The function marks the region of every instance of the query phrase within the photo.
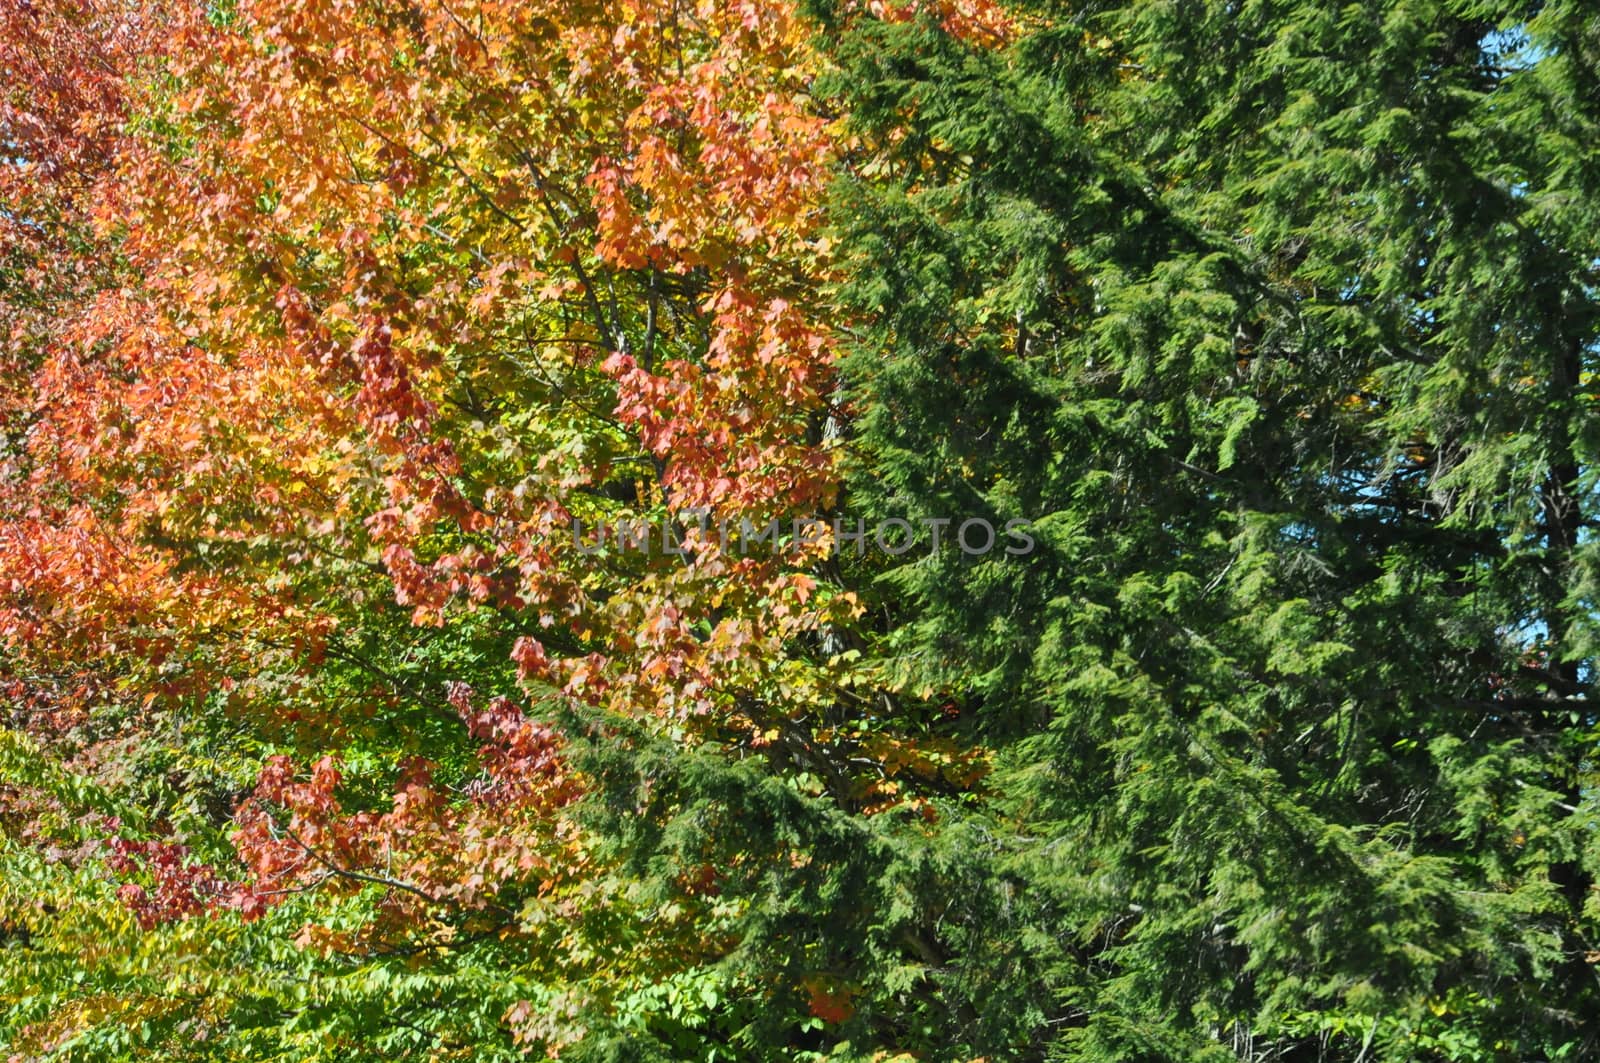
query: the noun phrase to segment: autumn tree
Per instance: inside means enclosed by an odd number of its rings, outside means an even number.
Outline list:
[[[819,217],[834,146],[809,94],[811,27],[784,6],[247,4],[207,7],[86,3],[6,5],[6,455],[0,554],[14,731],[7,731],[8,967],[8,1036],[22,1053],[276,1055],[505,1054],[630,1042],[670,1053],[723,1044],[758,1020],[781,1045],[828,996],[805,943],[779,968],[722,962],[767,927],[750,913],[773,867],[803,868],[809,840],[778,828],[634,851],[584,818],[626,799],[658,824],[705,815],[687,796],[649,792],[648,746],[723,766],[767,795],[821,760],[811,718],[837,685],[817,632],[852,622],[853,597],[810,574],[827,543],[745,552],[695,530],[694,512],[753,527],[827,506],[836,477],[821,434],[835,350],[815,295],[828,270]],[[585,549],[578,521],[672,527],[681,550]],[[838,757],[827,794],[798,793],[805,830],[838,801],[868,805],[870,781]]]

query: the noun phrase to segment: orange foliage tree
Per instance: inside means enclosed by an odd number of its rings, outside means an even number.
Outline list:
[[[322,928],[303,940],[355,955],[472,935],[522,935],[529,955],[581,956],[570,931],[547,932],[535,910],[630,909],[594,884],[618,854],[584,835],[571,809],[591,784],[566,758],[567,741],[632,733],[811,773],[848,810],[893,808],[903,765],[970,779],[973,761],[856,721],[841,647],[861,608],[829,562],[831,531],[792,535],[792,517],[826,518],[837,494],[836,328],[824,294],[833,272],[821,211],[844,145],[812,94],[814,29],[791,3],[285,2],[196,5],[120,0],[6,1],[0,5],[0,57],[8,74],[0,132],[0,633],[10,653],[3,673],[22,728],[69,771],[134,791],[159,775],[164,796],[147,819],[107,813],[98,833],[127,835],[99,850],[143,925],[232,908],[254,919],[291,896],[378,896],[376,912],[351,934]],[[708,929],[723,873],[709,857],[681,886],[674,930],[601,980],[618,985],[726,948],[726,929]],[[954,32],[1003,35],[1005,20],[976,4],[934,12]],[[571,1037],[524,1008],[514,1014],[529,1042]],[[788,842],[746,860],[803,860]]]

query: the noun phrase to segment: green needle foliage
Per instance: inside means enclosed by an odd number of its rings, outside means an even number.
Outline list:
[[[1032,518],[1039,547],[1025,558],[938,551],[875,575],[884,622],[871,651],[954,693],[969,736],[998,750],[986,802],[942,821],[950,843],[987,886],[947,902],[967,912],[940,922],[947,988],[978,1006],[950,1011],[944,1042],[999,1059],[1590,1059],[1600,1052],[1600,944],[1593,758],[1600,722],[1589,701],[1596,644],[1596,343],[1600,312],[1600,13],[1585,3],[1148,2],[1030,5],[1015,44],[998,53],[954,41],[931,20],[860,24],[834,38],[833,101],[862,139],[834,206],[851,265],[845,300],[871,324],[848,359],[854,506],[874,516]],[[963,937],[993,890],[1019,925]]]

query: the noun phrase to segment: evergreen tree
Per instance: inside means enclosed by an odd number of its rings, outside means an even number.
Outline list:
[[[981,1003],[951,1010],[944,1043],[1006,1059],[1588,1059],[1600,1052],[1593,751],[1600,723],[1589,702],[1596,642],[1596,271],[1600,264],[1600,15],[1585,3],[1130,1],[1030,7],[1007,50],[956,41],[931,19],[849,23],[824,4],[839,70],[831,98],[862,139],[834,212],[851,264],[845,300],[870,323],[847,360],[854,473],[846,508],[878,518],[1033,518],[1034,554],[916,553],[870,577],[882,623],[868,656],[954,698],[967,739],[996,751],[984,802],[952,807],[940,830],[974,882],[924,895],[942,994]]]

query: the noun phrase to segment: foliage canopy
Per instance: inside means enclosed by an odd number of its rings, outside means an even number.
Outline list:
[[[1600,1055],[1600,930],[1592,688],[1600,643],[1596,377],[1600,311],[1600,13],[1578,1],[932,3],[432,0],[0,0],[0,1024],[9,1059],[328,1060],[1584,1060]],[[958,549],[963,522],[1027,520],[1030,551]],[[896,523],[943,546],[852,549],[846,529]]]

